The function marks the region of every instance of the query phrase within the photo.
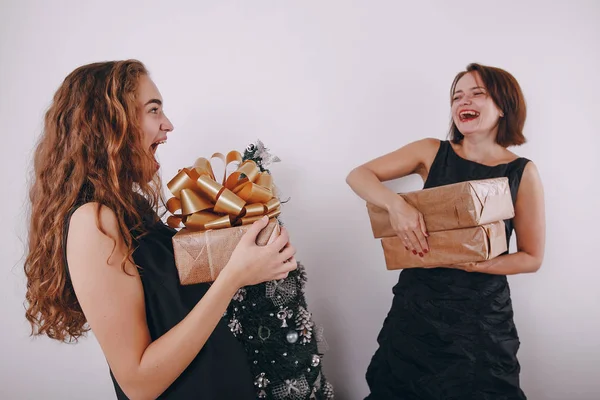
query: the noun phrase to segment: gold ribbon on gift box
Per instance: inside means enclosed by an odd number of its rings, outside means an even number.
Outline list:
[[[250,224],[266,215],[272,218],[279,215],[281,203],[273,194],[273,183],[272,176],[266,172],[261,172],[257,164],[251,160],[244,161],[241,154],[237,151],[231,151],[225,156],[220,153],[213,154],[210,159],[219,158],[224,162],[224,170],[222,179],[217,180],[209,159],[204,158],[198,158],[192,167],[181,169],[178,173],[167,185],[174,197],[170,198],[167,202],[167,208],[172,215],[168,217],[167,224],[174,228],[179,228],[182,224],[191,231],[202,231],[212,229],[219,229]],[[240,166],[227,177],[227,168],[234,162]]]

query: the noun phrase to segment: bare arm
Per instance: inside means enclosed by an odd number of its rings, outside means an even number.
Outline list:
[[[91,203],[83,206],[74,213],[70,225],[67,256],[73,285],[79,302],[117,380],[127,395],[133,399],[154,399],[170,386],[198,354],[218,323],[238,288],[246,284],[248,279],[266,280],[295,268],[295,262],[283,264],[284,260],[292,258],[295,251],[290,245],[286,246],[288,236],[284,231],[273,243],[263,248],[251,248],[251,239],[239,245],[249,247],[243,255],[255,261],[242,267],[238,250],[236,256],[232,255],[230,262],[236,265],[226,267],[202,299],[182,321],[157,340],[152,343],[146,320],[143,289],[137,269],[131,262],[126,265],[127,274],[122,271],[121,262],[126,252],[126,247],[119,233],[116,217],[113,211],[105,207],[101,208],[100,223],[106,235],[97,228],[97,204]],[[262,221],[253,228],[254,237],[267,222]]]
[[[403,242],[407,249],[411,249],[413,253],[421,256],[429,251],[426,239],[428,235],[422,215],[394,192],[385,186],[383,182],[403,177],[418,172],[422,177],[426,177],[440,145],[440,141],[436,139],[423,139],[411,143],[383,156],[379,157],[353,169],[346,178],[346,182],[356,194],[367,202],[371,203],[387,210],[390,215],[390,221],[398,236]]]
[[[357,195],[368,202],[388,210],[392,209],[401,198],[381,183],[383,182],[407,176],[414,173],[421,173],[428,170],[434,158],[440,142],[436,139],[423,139],[411,143],[394,151],[374,159],[353,169],[346,178],[346,182]]]
[[[466,264],[458,267],[471,272],[478,272],[492,274],[507,275],[536,272],[540,268],[544,258],[545,242],[545,210],[543,186],[537,168],[533,163],[529,162],[525,168],[520,185],[515,207],[514,227],[517,239],[517,252],[500,256],[486,262]]]

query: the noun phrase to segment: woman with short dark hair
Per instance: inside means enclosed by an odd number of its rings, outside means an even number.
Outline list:
[[[405,400],[446,399],[474,400],[527,399],[519,383],[520,366],[516,355],[520,344],[514,321],[507,275],[536,272],[542,264],[545,242],[545,219],[543,189],[536,167],[530,160],[518,156],[506,148],[526,142],[522,131],[526,117],[526,106],[520,86],[511,74],[498,68],[473,63],[455,77],[451,87],[452,119],[449,140],[422,139],[359,166],[348,175],[347,183],[361,199],[388,210],[391,224],[398,236],[415,257],[428,257],[427,231],[422,214],[381,183],[415,173],[423,177],[424,189],[471,180],[508,177],[515,213],[514,218],[505,221],[508,246],[513,229],[517,238],[517,251],[484,262],[433,268],[413,268],[403,270],[395,287],[393,303],[378,337],[379,346],[370,363],[366,376],[371,392],[367,399]]]

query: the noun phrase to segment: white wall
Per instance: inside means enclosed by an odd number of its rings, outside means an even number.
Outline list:
[[[375,339],[391,301],[391,290],[399,273],[386,271],[379,243],[372,238],[363,202],[343,182],[351,167],[423,136],[445,137],[449,115],[448,92],[453,75],[473,61],[500,66],[512,72],[522,84],[530,109],[525,131],[530,143],[515,151],[537,162],[547,192],[547,251],[543,268],[535,275],[510,277],[517,324],[521,339],[522,383],[531,400],[591,400],[600,398],[599,292],[598,247],[598,183],[600,58],[598,53],[600,9],[598,1],[473,2],[323,1],[239,1],[131,2],[107,0],[99,2],[3,0],[0,4],[0,118],[3,140],[0,160],[3,191],[4,229],[1,233],[0,312],[0,399],[106,399],[114,396],[105,361],[93,337],[75,346],[30,339],[23,311],[24,279],[22,271],[26,172],[45,108],[64,76],[80,64],[107,59],[138,58],[147,64],[166,101],[166,110],[177,128],[160,153],[165,181],[197,157],[244,147],[248,142],[260,137],[284,161],[273,169],[278,186],[292,198],[283,215],[309,273],[308,301],[317,321],[323,324],[331,348],[324,365],[340,399],[361,399],[366,393],[364,373],[376,345]],[[418,188],[419,181],[411,178],[394,186],[402,190]]]

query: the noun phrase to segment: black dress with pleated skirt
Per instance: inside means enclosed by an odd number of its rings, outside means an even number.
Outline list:
[[[176,231],[149,215],[145,220],[151,231],[135,243],[137,247],[133,254],[134,262],[138,265],[144,292],[146,318],[152,341],[156,340],[182,321],[209,289],[210,284],[198,284],[186,286],[180,285],[174,261],[172,238]],[[230,399],[255,400],[256,394],[245,350],[229,329],[225,320],[221,319],[201,350],[191,363],[178,378],[158,399],[181,400],[195,399],[218,400]],[[120,400],[128,399],[109,368],[116,393],[116,398]],[[65,244],[70,217],[78,206],[72,209],[67,218],[64,241]]]
[[[442,268],[418,269],[401,270],[398,282],[393,289],[393,302],[377,339],[379,345],[367,370],[366,377],[371,393],[365,399],[377,400],[526,400],[519,381],[520,365],[516,356],[520,343],[514,322],[510,291],[506,276],[468,272],[456,269]],[[508,177],[514,204],[523,171],[529,160],[520,158],[508,163],[495,166],[488,166],[465,159],[456,154],[449,141],[442,141],[424,186],[429,188],[472,180],[502,177]],[[504,220],[508,243],[513,231],[513,220]]]

